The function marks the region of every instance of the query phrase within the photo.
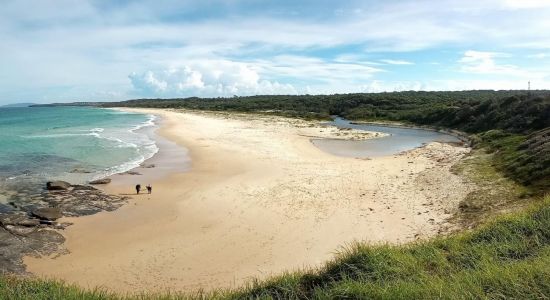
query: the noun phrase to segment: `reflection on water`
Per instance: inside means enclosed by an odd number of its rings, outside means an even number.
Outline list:
[[[349,157],[357,157],[359,158],[384,156],[396,154],[400,152],[413,149],[434,141],[441,142],[460,142],[460,139],[451,135],[439,132],[421,129],[404,128],[383,126],[379,125],[351,124],[350,121],[338,117],[332,122],[327,123],[341,128],[351,128],[361,130],[380,132],[389,134],[388,136],[367,140],[358,141],[331,139],[313,139],[312,143],[322,150],[335,155]]]

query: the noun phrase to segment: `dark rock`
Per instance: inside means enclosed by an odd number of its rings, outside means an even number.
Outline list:
[[[30,227],[20,226],[8,225],[4,227],[4,228],[10,232],[10,233],[21,236],[27,236],[32,233],[36,231],[38,229],[35,227]]]
[[[109,178],[105,178],[101,179],[95,180],[89,182],[89,184],[95,185],[100,184],[107,184],[111,182],[111,179]]]
[[[71,169],[70,173],[91,173],[93,172],[84,169],[76,168],[72,170]]]
[[[136,171],[128,171],[122,174],[135,175],[140,175],[142,174]]]
[[[40,220],[40,225],[41,223],[42,227],[46,227],[50,226],[55,227],[55,226],[57,223],[56,221],[44,220]]]
[[[40,220],[36,219],[24,219],[19,221],[18,220],[17,225],[21,226],[32,227],[34,227],[40,225]]]
[[[92,191],[97,190],[97,189],[91,186],[83,185],[75,185],[73,186],[73,190],[74,192],[81,191]]]
[[[32,211],[32,214],[40,219],[53,221],[62,217],[63,216],[61,210],[58,208],[49,207],[47,208],[40,208]]]
[[[63,230],[69,226],[74,224],[73,223],[67,222],[60,223],[54,222],[56,223],[52,224],[54,229],[59,229]]]
[[[140,167],[145,168],[154,168],[155,166],[155,164],[141,164]]]
[[[4,227],[8,225],[16,225],[20,220],[24,218],[24,216],[15,214],[0,214],[0,225],[2,225]]]
[[[39,206],[23,209],[26,211],[32,212],[34,209],[42,207],[54,207],[58,208],[62,211],[64,216],[68,216],[73,217],[94,214],[101,211],[112,211],[123,205],[128,199],[119,196],[107,194],[101,190],[89,185],[74,185],[72,189],[67,191],[61,191],[54,193],[44,193],[41,201],[37,203]]]
[[[129,198],[116,195],[110,195],[90,185],[71,185],[67,183],[65,189],[50,191],[43,190],[39,193],[34,190],[29,190],[26,197],[16,197],[17,194],[8,199],[10,205],[3,205],[10,209],[1,209],[0,218],[0,274],[6,272],[18,274],[27,274],[22,259],[26,255],[36,256],[66,253],[62,246],[64,239],[61,234],[52,229],[61,230],[72,224],[55,221],[62,216],[77,216],[90,215],[102,211],[112,211],[126,203]]]
[[[63,181],[50,181],[52,182],[47,182],[47,184],[46,185],[48,190],[68,190],[71,186],[71,184],[67,182]]]
[[[61,245],[65,240],[62,235],[52,230],[39,229],[35,227],[31,228],[25,227],[17,228],[15,226],[8,229],[0,227],[0,274],[4,273],[21,274],[27,274],[22,259],[23,256],[28,255],[38,256],[43,255],[48,255],[62,252]]]

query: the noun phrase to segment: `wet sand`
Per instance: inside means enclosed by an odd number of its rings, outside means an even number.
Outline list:
[[[183,162],[168,152],[163,159],[162,148],[157,158],[160,168],[141,169],[142,175],[116,175],[106,190],[116,194],[132,194],[136,176],[151,176],[142,185],[153,183],[153,194],[134,196],[130,203],[115,211],[65,220],[75,223],[61,233],[68,239],[65,245],[70,254],[53,257],[25,257],[29,271],[39,276],[59,278],[86,287],[102,287],[122,292],[205,289],[235,287],[253,278],[263,278],[289,270],[317,266],[331,258],[338,249],[354,241],[401,243],[437,234],[448,226],[446,221],[457,208],[459,201],[472,189],[448,169],[470,149],[435,143],[398,155],[366,159],[339,157],[323,152],[311,143],[311,136],[333,137],[337,132],[332,133],[314,123],[278,117],[139,109],[139,112],[158,114],[163,120],[159,135],[187,149],[191,160],[187,171],[163,169],[163,165],[178,165]]]

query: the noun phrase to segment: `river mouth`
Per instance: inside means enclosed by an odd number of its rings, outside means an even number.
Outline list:
[[[458,138],[449,134],[431,130],[415,128],[407,128],[381,125],[363,124],[352,124],[351,121],[339,117],[335,117],[333,121],[326,124],[342,128],[348,128],[367,131],[380,132],[388,135],[382,137],[365,140],[320,139],[311,139],[312,143],[320,149],[326,152],[337,156],[363,158],[369,158],[394,155],[404,151],[408,151],[432,142],[457,143],[463,142]]]

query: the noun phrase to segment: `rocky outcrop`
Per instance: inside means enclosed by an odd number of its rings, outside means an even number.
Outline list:
[[[73,185],[73,190],[53,193],[49,193],[44,199],[48,204],[48,206],[60,208],[65,216],[75,216],[90,215],[102,211],[111,211],[116,209],[124,204],[128,198],[107,194],[102,191],[91,186],[79,185]]]
[[[15,212],[0,214],[0,273],[7,272],[20,274],[25,273],[22,257],[26,255],[50,254],[59,250],[64,240],[63,236],[52,229],[56,227],[41,223],[41,221],[23,212],[19,211]],[[55,224],[58,227],[63,224]]]
[[[47,208],[42,208],[36,209],[32,211],[32,215],[37,217],[43,220],[54,221],[62,217],[63,215],[60,209],[59,208],[49,207],[45,207]]]
[[[39,226],[40,224],[40,220],[31,218],[30,219],[27,215],[19,213],[14,214],[10,214],[4,213],[5,214],[0,214],[0,226],[4,227],[11,226],[17,226],[30,227]]]
[[[78,168],[74,168],[76,169],[72,169],[72,170],[68,172],[73,173],[80,173],[84,174],[88,173],[92,173],[92,171],[87,170]]]
[[[37,228],[35,227],[18,226],[12,225],[6,225],[4,228],[9,232],[15,235],[22,236],[28,236],[28,235],[37,231]]]
[[[111,180],[110,178],[105,178],[101,179],[95,180],[89,182],[89,184],[94,185],[104,184],[108,184],[112,181]]]
[[[61,234],[53,230],[40,227],[22,227],[10,225],[0,227],[0,273],[5,273],[26,274],[25,267],[21,258],[26,255],[48,255],[54,253],[58,253],[62,251],[62,244],[65,240]]]
[[[33,255],[37,256],[63,252],[62,244],[65,238],[56,230],[62,230],[72,223],[60,223],[56,221],[63,216],[75,217],[94,214],[101,211],[112,211],[123,205],[129,197],[123,197],[107,194],[100,190],[88,185],[74,185],[64,182],[50,182],[49,186],[59,189],[37,191],[38,189],[23,187],[15,192],[11,192],[12,197],[8,199],[8,203],[0,215],[0,274],[4,272],[22,274],[26,272],[21,258],[26,255]]]
[[[134,175],[142,175],[142,174],[136,171],[128,171],[121,174]]]
[[[47,182],[46,185],[47,190],[68,190],[71,186],[71,184],[67,182],[63,181],[49,181],[51,182]]]
[[[41,224],[40,220],[36,219],[23,219],[23,220],[18,221],[16,225],[28,227],[35,227],[40,225]]]
[[[19,220],[23,219],[24,217],[23,215],[17,214],[0,214],[0,224],[1,226],[14,225],[18,224]]]

